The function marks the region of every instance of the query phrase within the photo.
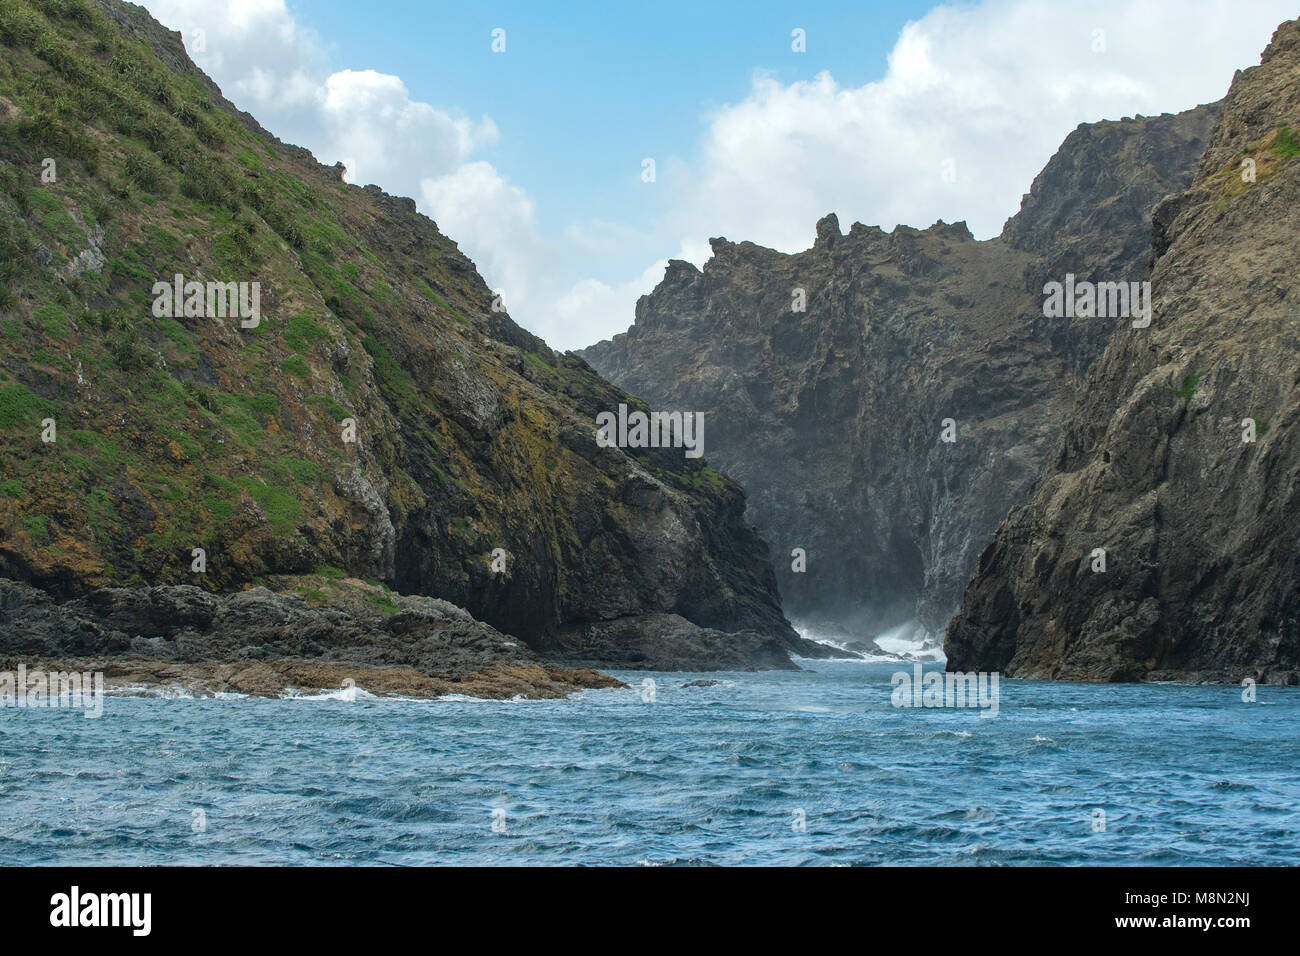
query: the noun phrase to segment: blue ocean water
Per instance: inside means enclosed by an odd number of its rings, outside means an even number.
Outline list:
[[[0,710],[0,862],[8,864],[891,864],[1300,865],[1300,688],[1259,687],[1257,703],[1243,703],[1240,688],[1167,685],[1098,685],[1002,680],[998,716],[982,718],[978,710],[895,708],[889,676],[907,664],[804,661],[805,672],[706,674],[618,673],[633,689],[592,691],[564,701],[440,701],[109,698],[101,720],[59,710]],[[656,682],[653,702],[640,689],[647,676]],[[720,680],[714,687],[683,687],[693,679]]]

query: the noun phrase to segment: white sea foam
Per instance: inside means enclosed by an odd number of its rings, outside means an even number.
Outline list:
[[[850,646],[853,642],[840,636],[832,636],[809,625],[795,624],[795,629],[803,638],[835,649],[854,653],[859,656],[827,659],[833,661],[895,662],[901,660],[915,660],[945,662],[946,658],[933,636],[915,621],[910,621],[875,636],[874,641],[882,653],[862,652]]]
[[[882,655],[867,653],[861,653],[854,651],[854,656],[817,658],[804,657],[796,654],[790,655],[795,662],[826,663],[861,663],[866,662],[870,663],[892,661],[899,659],[891,655]],[[829,641],[818,641],[818,642],[842,651],[848,649]]]
[[[165,685],[132,683],[114,685],[106,688],[105,697],[134,697],[164,700],[214,700],[233,701],[250,699],[254,695],[228,691],[204,692],[176,684]],[[353,686],[312,693],[296,688],[285,688],[272,699],[305,702],[336,701],[349,702],[362,701],[409,702],[415,703],[428,702],[431,698],[394,695],[381,697],[361,688]]]
[[[807,625],[799,624],[794,624],[794,630],[804,639],[823,646],[846,652],[846,657],[816,658],[810,658],[795,654],[791,655],[793,660],[798,661],[849,662],[893,660],[895,658],[877,655],[865,654],[849,649],[846,641],[834,638]]]
[[[294,688],[288,688],[280,695],[282,699],[301,701],[341,701],[345,702],[372,701],[382,699],[374,694],[354,685],[317,693],[306,693]]]
[[[932,635],[916,621],[910,621],[877,635],[875,642],[881,649],[900,658],[906,657],[932,660],[943,663],[946,659],[941,647],[937,646]]]
[[[236,699],[244,699],[247,695],[221,692],[212,694],[196,693],[193,688],[172,684],[167,685],[151,684],[125,683],[108,686],[105,691],[105,697],[137,697],[168,700]]]

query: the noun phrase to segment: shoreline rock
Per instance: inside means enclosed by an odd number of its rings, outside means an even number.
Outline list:
[[[801,670],[791,658],[791,653],[810,658],[832,657],[832,649],[798,637],[785,639],[751,630],[728,632],[698,626],[677,614],[648,614],[567,628],[541,649],[547,659],[571,666],[667,671],[746,671],[772,669]]]
[[[347,678],[371,693],[435,697],[451,694],[488,698],[551,698],[590,688],[626,686],[619,680],[589,669],[565,667],[543,660],[523,643],[477,620],[457,606],[434,598],[402,596],[355,579],[276,578],[280,590],[257,587],[227,595],[214,595],[190,585],[101,589],[64,603],[29,585],[0,578],[0,670],[13,669],[21,662],[31,668],[102,671],[110,683],[182,688],[202,695],[224,691],[276,697],[288,687],[311,693],[341,688]]]
[[[627,687],[624,683],[594,670],[550,667],[540,664],[502,664],[452,681],[429,675],[411,667],[375,667],[342,662],[296,659],[269,661],[221,662],[205,661],[185,662],[157,659],[125,657],[102,659],[23,660],[28,671],[102,673],[108,696],[168,696],[179,692],[199,699],[225,693],[264,698],[286,698],[321,694],[350,689],[379,698],[410,698],[434,700],[454,695],[485,700],[564,698],[580,690]],[[10,660],[0,670],[15,670],[17,662]]]
[[[397,594],[383,585],[353,578],[304,575],[269,577],[264,585],[220,596],[191,585],[99,589],[65,601],[27,584],[0,577],[0,671],[25,663],[29,669],[101,671],[110,684],[177,689],[203,697],[223,692],[280,697],[290,688],[308,694],[340,689],[346,679],[369,693],[432,698],[453,694],[484,698],[556,698],[585,689],[627,686],[600,669],[676,671],[799,669],[789,655],[829,656],[823,645],[745,630],[732,633],[699,626],[677,615],[639,615],[567,629],[560,638],[537,649],[474,618],[468,611],[442,599]]]

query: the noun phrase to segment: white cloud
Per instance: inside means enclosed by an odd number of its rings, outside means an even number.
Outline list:
[[[249,110],[266,127],[285,140],[310,149],[323,163],[346,160],[352,182],[379,184],[389,192],[419,198],[422,180],[455,174],[478,149],[495,141],[499,131],[489,116],[474,120],[456,110],[441,109],[413,99],[401,78],[370,69],[329,71],[327,53],[316,33],[299,25],[283,0],[145,0],[151,12],[163,23],[181,31],[192,59],[221,85],[225,94],[241,108]]]
[[[538,231],[533,203],[523,190],[507,181],[491,164],[479,161],[462,165],[448,175],[422,180],[420,192],[423,210],[434,212],[440,229],[470,251],[480,271],[494,288],[502,290],[504,304],[513,317],[520,313],[520,304],[535,304],[542,289],[552,285],[550,278],[554,273],[553,251],[543,240]]]
[[[1290,15],[1284,2],[1224,5],[1216,0],[1187,0],[1163,4],[1130,0],[1096,0],[1086,5],[1066,5],[1050,0],[992,0],[979,5],[937,8],[901,30],[882,80],[857,87],[843,87],[827,72],[810,81],[784,84],[759,73],[744,101],[721,108],[709,117],[694,183],[667,220],[681,241],[721,234],[793,252],[810,246],[817,218],[834,210],[845,226],[855,220],[890,228],[901,221],[921,228],[939,219],[966,220],[979,238],[997,234],[1033,178],[1077,123],[1140,113],[1172,112],[1222,97],[1236,68],[1252,65],[1277,24]],[[955,180],[945,181],[942,162],[951,157]],[[1094,40],[1104,41],[1104,52],[1094,52]]]
[[[560,295],[555,305],[555,312],[565,333],[565,338],[574,344],[567,347],[581,347],[623,330],[630,324],[630,318],[620,326],[610,328],[622,315],[627,315],[627,304],[650,292],[663,277],[668,260],[663,258],[651,264],[638,277],[614,287],[595,279],[581,279]]]
[[[333,159],[346,154],[353,161],[354,179],[360,183],[375,183],[406,195],[415,196],[421,172],[458,169],[478,147],[497,139],[498,131],[491,119],[486,117],[476,123],[465,117],[440,111],[425,103],[410,100],[409,90],[398,77],[370,70],[358,71],[346,70],[329,75],[315,98],[321,132],[315,147]]]
[[[325,70],[324,51],[317,33],[298,24],[282,0],[146,0],[145,5],[160,22],[182,33],[188,51],[197,64],[221,83],[227,96],[249,111],[271,109],[278,114],[311,101],[318,85],[315,81]]]
[[[747,97],[708,114],[697,158],[660,184],[679,191],[653,229],[658,249],[678,248],[677,256],[702,266],[712,254],[706,238],[719,235],[793,252],[810,247],[817,219],[834,210],[845,228],[855,220],[889,229],[900,222],[922,227],[939,220],[965,220],[981,239],[997,234],[1037,173],[1079,122],[1176,111],[1222,97],[1236,69],[1254,64],[1276,25],[1293,14],[1281,0],[1225,5],[1215,0],[1099,0],[1069,7],[1054,0],[989,0],[979,4],[937,7],[901,30],[881,80],[856,87],[841,85],[829,72],[790,85],[756,72]],[[594,330],[590,341],[622,331],[630,324],[644,276],[619,284],[579,284],[564,298],[564,311],[583,314],[577,328]]]

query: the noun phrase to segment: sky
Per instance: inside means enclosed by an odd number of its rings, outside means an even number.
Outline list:
[[[1255,65],[1277,24],[1295,15],[1282,0],[1004,0],[951,4],[907,0],[602,3],[265,0],[142,0],[154,17],[184,36],[188,52],[233,101],[283,140],[309,148],[323,163],[345,162],[350,181],[407,196],[471,257],[516,321],[560,349],[581,348],[631,326],[637,298],[655,287],[671,257],[705,264],[711,237],[748,240],[790,253],[811,247],[818,218],[835,211],[845,231],[855,221],[884,228],[965,220],[977,238],[995,236],[1066,135],[1081,122],[1178,111],[1223,97],[1236,69]]]

